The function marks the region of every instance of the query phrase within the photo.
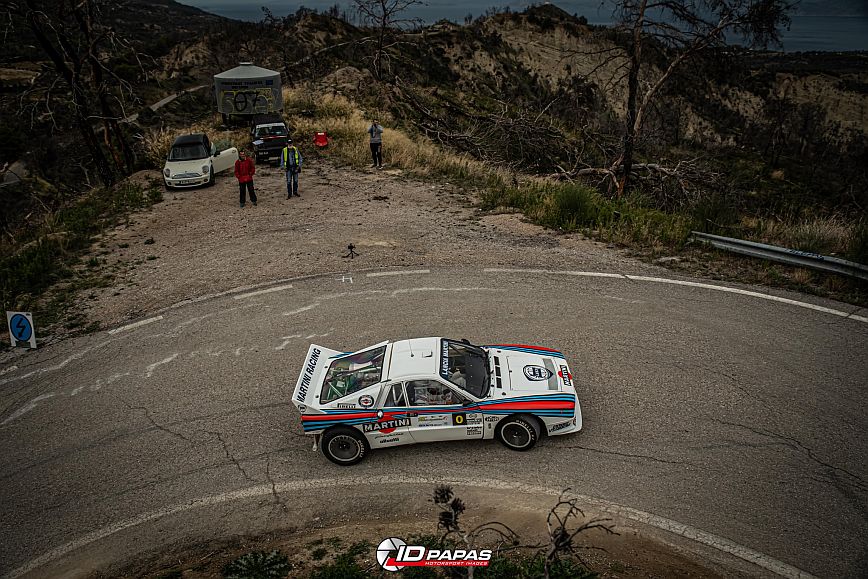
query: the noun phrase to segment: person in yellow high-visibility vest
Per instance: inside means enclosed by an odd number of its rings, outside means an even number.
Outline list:
[[[298,148],[292,144],[292,139],[288,138],[286,147],[282,150],[281,159],[281,166],[286,170],[287,196],[288,199],[293,196],[300,197],[298,193],[298,178],[302,165],[302,156]]]

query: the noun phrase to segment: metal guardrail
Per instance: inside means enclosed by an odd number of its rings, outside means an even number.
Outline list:
[[[791,249],[693,231],[691,237],[720,249],[753,257],[770,260],[790,265],[836,273],[852,277],[868,280],[868,266],[833,257]]]

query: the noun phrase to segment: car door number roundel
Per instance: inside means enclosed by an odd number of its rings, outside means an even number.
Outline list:
[[[452,424],[455,426],[465,426],[467,422],[466,414],[462,412],[463,413],[456,413],[452,415]]]

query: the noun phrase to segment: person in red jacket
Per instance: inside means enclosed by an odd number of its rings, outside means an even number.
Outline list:
[[[239,158],[235,163],[235,175],[239,183],[240,195],[240,207],[244,208],[246,199],[245,190],[249,191],[250,200],[255,207],[257,204],[257,199],[254,189],[253,177],[255,173],[255,165],[252,159],[247,156],[246,151],[242,150],[239,153]]]

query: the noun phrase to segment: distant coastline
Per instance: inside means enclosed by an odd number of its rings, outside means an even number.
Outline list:
[[[832,3],[833,7],[826,8],[826,3],[808,1],[803,4],[802,12],[793,13],[791,29],[783,32],[783,51],[788,52],[824,51],[829,52],[852,51],[868,51],[868,9],[857,0],[848,0]],[[264,16],[260,6],[268,7],[276,16],[284,16],[295,12],[300,6],[323,11],[336,4],[346,7],[346,2],[322,0],[292,2],[276,0],[263,0],[254,3],[237,0],[177,0],[182,3],[225,17],[245,21],[259,21]],[[496,3],[484,0],[471,0],[461,3],[456,3],[449,0],[429,0],[426,6],[417,6],[407,12],[408,17],[421,18],[427,25],[443,19],[461,23],[469,13],[475,18],[483,14]],[[586,17],[591,24],[608,25],[612,23],[610,7],[602,6],[600,0],[567,0],[553,3],[566,11]],[[509,7],[512,11],[521,11],[530,4],[525,2],[511,2],[497,6]]]

